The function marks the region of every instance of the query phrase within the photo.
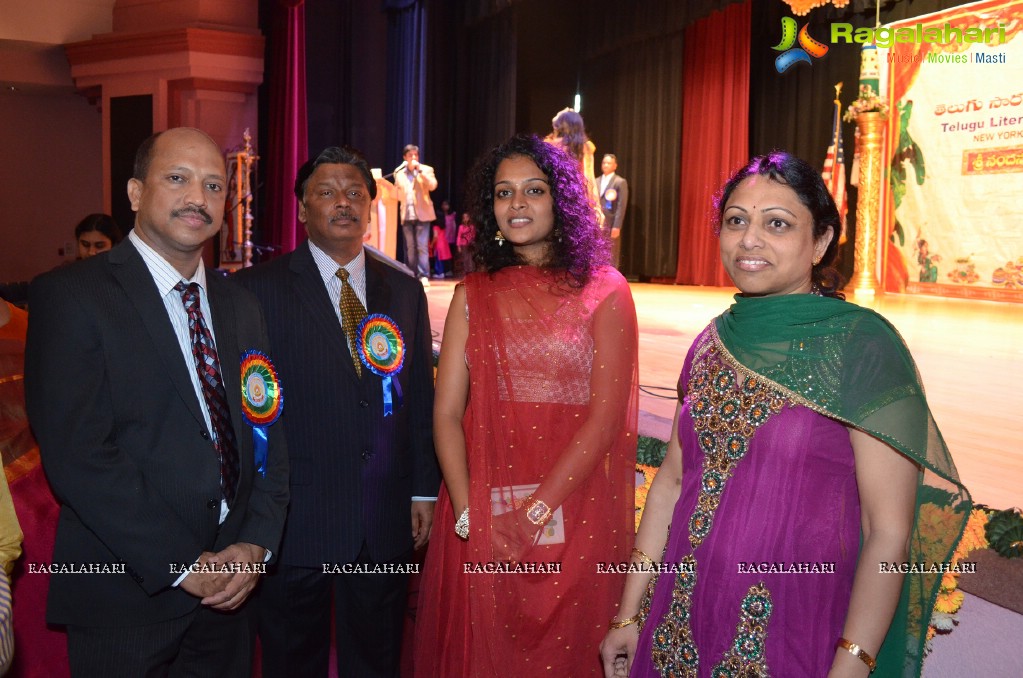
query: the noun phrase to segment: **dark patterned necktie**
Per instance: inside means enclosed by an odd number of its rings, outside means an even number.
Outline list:
[[[349,282],[350,272],[341,267],[335,275],[342,280],[341,294],[339,303],[342,319],[343,330],[348,342],[354,366],[358,376],[362,377],[362,365],[357,353],[357,347],[356,334],[357,328],[366,317],[367,313],[365,308],[359,299],[354,289]]]
[[[186,287],[184,283],[180,282],[173,288],[180,293],[187,313],[193,356],[203,396],[206,402],[215,436],[215,445],[219,458],[222,494],[229,507],[233,504],[239,473],[239,457],[221,372],[220,364],[212,336],[205,322],[200,305],[199,284],[191,283]]]

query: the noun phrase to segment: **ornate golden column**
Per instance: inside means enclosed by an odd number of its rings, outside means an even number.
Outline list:
[[[846,288],[857,295],[871,296],[877,293],[883,293],[876,274],[880,227],[879,220],[879,208],[882,191],[882,145],[886,119],[884,114],[876,112],[858,114],[856,121],[859,133],[857,144],[860,164],[859,174],[860,178],[856,214],[856,229],[854,247],[854,273]]]

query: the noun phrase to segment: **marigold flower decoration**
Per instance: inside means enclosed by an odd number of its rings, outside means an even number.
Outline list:
[[[814,9],[832,3],[835,7],[842,8],[849,4],[849,0],[784,0],[790,7],[793,13],[798,16],[804,16]]]
[[[847,122],[855,122],[858,116],[862,113],[871,113],[875,112],[887,116],[889,112],[889,106],[887,100],[882,97],[877,93],[868,85],[860,85],[858,98],[852,101],[843,116],[843,120]]]
[[[635,529],[638,531],[650,488],[653,480],[658,470],[657,467],[640,464],[636,463],[636,467],[637,479],[635,493],[635,503],[636,507],[635,518]],[[641,483],[639,479],[641,473],[644,480]]]
[[[930,648],[930,641],[938,633],[950,633],[957,622],[955,616],[962,606],[964,595],[958,588],[958,572],[948,572],[943,574],[927,634],[928,652]],[[988,514],[985,510],[977,508],[972,511],[965,528],[962,538],[953,554],[951,562],[953,566],[965,560],[972,551],[989,547],[985,533],[985,526],[988,520]]]

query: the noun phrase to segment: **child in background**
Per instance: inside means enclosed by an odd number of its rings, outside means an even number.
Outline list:
[[[458,228],[456,242],[457,251],[459,255],[458,260],[461,270],[460,272],[462,276],[472,271],[471,255],[469,251],[469,246],[475,238],[475,228],[471,221],[468,213],[463,213],[462,217],[462,221]]]
[[[432,225],[433,233],[433,237],[430,248],[434,255],[434,264],[435,278],[442,278],[446,277],[445,270],[450,269],[452,256],[445,234],[444,228],[437,224]]]
[[[441,205],[445,238],[448,244],[450,253],[454,256],[457,251],[457,234],[458,226],[456,213],[452,212],[449,201],[444,200]],[[453,277],[454,273],[453,269],[455,265],[454,257],[445,264],[445,277]]]

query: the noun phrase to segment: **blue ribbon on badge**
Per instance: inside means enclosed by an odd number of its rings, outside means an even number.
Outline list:
[[[363,365],[375,374],[382,377],[384,416],[393,415],[392,385],[398,400],[398,406],[402,407],[403,397],[399,381],[394,377],[402,370],[405,353],[405,343],[400,329],[394,320],[383,314],[373,314],[366,317],[358,327],[356,333],[356,343],[357,353]]]
[[[245,420],[253,429],[253,443],[256,471],[265,478],[268,456],[268,439],[267,428],[279,418],[283,408],[283,393],[275,366],[265,353],[249,349],[242,354],[241,369],[242,409]]]

